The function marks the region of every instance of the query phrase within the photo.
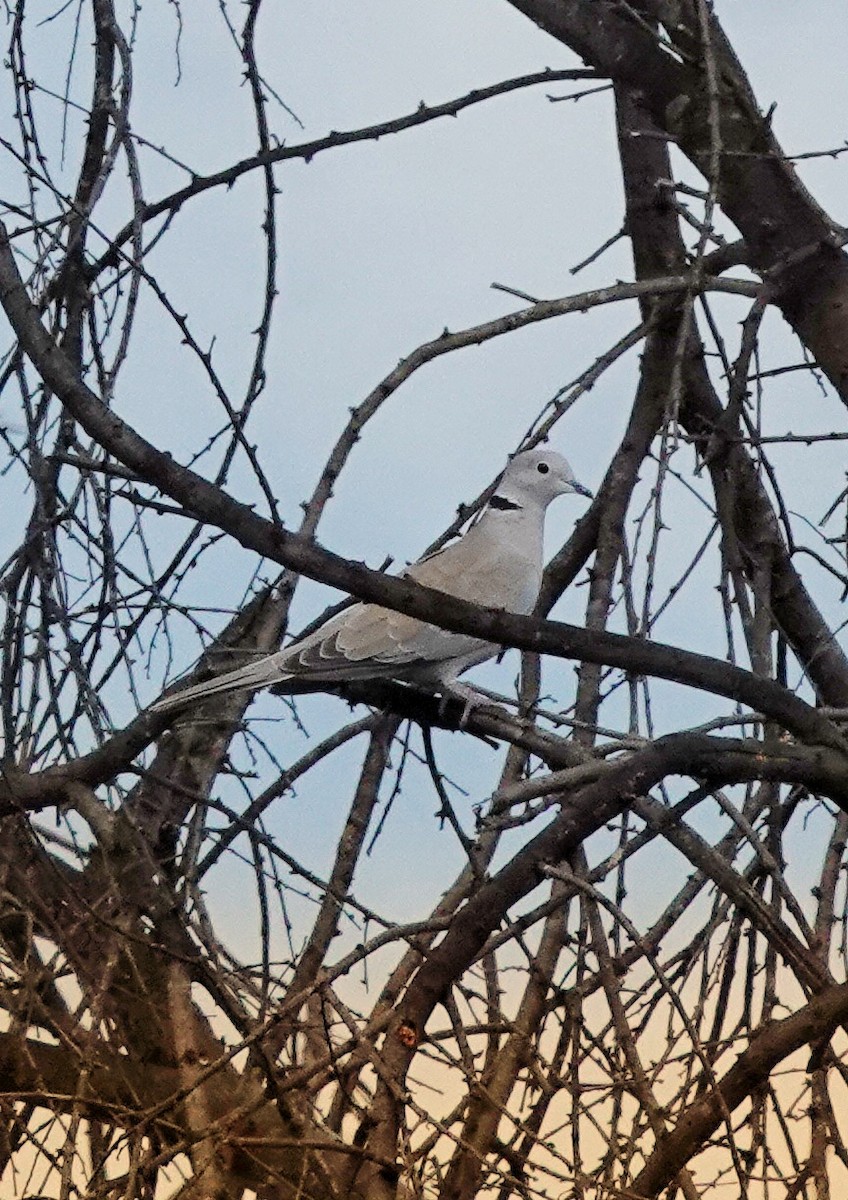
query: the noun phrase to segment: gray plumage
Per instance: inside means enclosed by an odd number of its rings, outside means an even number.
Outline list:
[[[176,692],[152,705],[153,712],[163,712],[225,692],[258,689],[294,680],[332,687],[350,681],[387,678],[419,684],[472,702],[473,690],[456,682],[460,673],[498,653],[500,647],[469,635],[458,634],[371,603],[356,603],[325,622],[314,632],[283,649],[246,666]],[[517,454],[508,465],[482,515],[460,539],[409,567],[404,574],[421,584],[479,604],[521,614],[530,614],[537,600],[542,579],[544,518],[548,505],[556,496],[569,492],[591,495],[575,478],[565,458],[550,449],[538,448]]]

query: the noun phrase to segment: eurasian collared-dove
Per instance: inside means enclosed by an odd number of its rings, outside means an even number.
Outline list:
[[[466,700],[466,714],[477,693],[456,681],[465,670],[497,654],[500,647],[472,636],[445,631],[433,625],[371,603],[356,603],[328,620],[315,631],[283,649],[243,667],[171,694],[151,706],[156,713],[236,690],[255,690],[292,680],[326,685],[327,690],[348,681],[387,678],[414,683]],[[564,457],[543,447],[519,453],[510,461],[483,513],[461,538],[410,566],[404,574],[423,585],[484,605],[526,615],[532,611],[539,593],[543,567],[543,531],[546,508],[555,497],[571,491],[591,497],[589,490],[577,481]]]

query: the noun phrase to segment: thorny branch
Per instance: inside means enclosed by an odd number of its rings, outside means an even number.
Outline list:
[[[848,670],[831,580],[844,581],[845,476],[825,450],[843,437],[848,348],[845,235],[804,188],[756,98],[712,7],[703,0],[510,0],[586,65],[518,76],[370,126],[288,141],[292,112],[274,72],[271,6],[219,4],[218,19],[253,122],[249,145],[211,173],[185,164],[144,130],[146,12],[93,0],[38,24],[24,2],[9,6],[7,87],[16,130],[2,141],[11,174],[0,254],[0,299],[11,330],[0,368],[6,526],[0,711],[4,741],[0,795],[0,1192],[97,1197],[407,1198],[657,1196],[674,1187],[689,1198],[723,1186],[745,1197],[835,1194],[848,1173],[844,1116],[848,878]],[[287,528],[268,464],[294,467],[274,340],[291,312],[279,250],[287,237],[289,165],[411,130],[545,83],[585,78],[611,80],[626,208],[573,260],[598,272],[627,237],[635,277],[553,300],[510,286],[522,308],[392,352],[396,367],[332,410],[299,521]],[[554,322],[569,346],[569,379],[520,415],[530,441],[562,431],[618,371],[609,446],[595,500],[549,563],[536,615],[528,618],[467,604],[324,549],[318,528],[363,439],[380,446],[381,418],[429,363],[449,374],[464,349],[489,346]],[[357,683],[329,701],[232,696],[170,719],[144,709],[200,649],[193,677],[204,678],[279,647],[300,577],[523,652],[518,694],[475,711],[460,731],[454,707],[399,683]],[[261,183],[257,221],[253,339],[238,371],[209,338],[207,317],[180,307],[165,263],[179,233],[246,175]],[[142,377],[175,413],[187,395],[185,377],[162,366],[185,358],[217,415],[186,442],[145,410]],[[586,361],[572,358],[571,323],[635,302],[639,322]],[[787,376],[801,429],[813,394],[834,426],[795,434],[777,425],[770,399]],[[803,344],[774,362],[769,322],[779,310]],[[41,40],[63,30],[68,70],[57,88]],[[670,142],[702,173],[703,187],[675,181]],[[268,516],[234,498],[245,462]],[[465,502],[435,547],[460,531],[492,492]],[[819,474],[812,516],[792,483]],[[226,330],[233,313],[197,263]],[[273,448],[256,433],[275,396]],[[580,620],[546,619],[563,595]],[[385,502],[402,505],[406,480],[389,479]]]

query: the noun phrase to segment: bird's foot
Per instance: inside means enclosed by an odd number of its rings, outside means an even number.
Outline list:
[[[458,729],[464,729],[471,714],[476,708],[491,704],[489,698],[483,693],[469,685],[457,682],[441,684],[441,700],[439,708],[439,715],[444,716],[447,705],[453,699],[463,704],[463,709],[458,724]]]

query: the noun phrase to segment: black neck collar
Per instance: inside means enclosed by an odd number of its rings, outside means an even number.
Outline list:
[[[518,510],[522,508],[522,505],[504,496],[495,494],[489,502],[489,507],[498,510]]]

